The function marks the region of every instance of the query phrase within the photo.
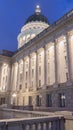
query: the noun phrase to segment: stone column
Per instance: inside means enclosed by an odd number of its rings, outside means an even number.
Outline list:
[[[11,87],[12,85],[11,91],[13,91],[13,84],[15,83],[13,81],[14,77],[13,79],[14,75],[14,62],[12,65],[11,76]]]
[[[57,40],[54,40],[54,58],[55,70],[55,82],[54,87],[57,87],[58,82],[57,77],[57,70],[58,72],[57,63]]]
[[[11,64],[8,64],[8,69],[7,80],[6,91],[10,91],[11,90],[10,85],[11,87]]]
[[[38,52],[36,50],[36,71],[35,69],[36,73],[36,90],[38,87]]]
[[[19,91],[19,61],[18,63],[18,67],[17,78],[17,84],[16,82],[17,85],[16,90]]]
[[[1,79],[2,75],[1,77],[2,67],[2,63],[0,63],[0,89],[1,87]]]
[[[69,43],[70,45],[69,40],[69,36],[70,35],[66,34],[66,44],[67,56],[68,69],[69,80],[68,78],[68,85],[71,84],[71,67],[70,56]]]
[[[22,86],[22,91],[26,90],[25,89],[25,59],[23,59],[23,73]]]
[[[31,85],[31,56],[29,54],[29,63],[28,76],[28,91],[30,89]]]
[[[46,47],[44,47],[44,89],[45,89],[47,81],[47,77],[46,72],[47,64],[46,51]]]

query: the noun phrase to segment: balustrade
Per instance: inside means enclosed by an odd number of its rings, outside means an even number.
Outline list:
[[[23,118],[19,119],[8,119],[0,121],[0,130],[14,130],[12,129],[17,130],[64,130],[64,118],[61,116],[54,116],[48,117],[50,116],[46,116],[44,117],[39,117],[22,119]]]

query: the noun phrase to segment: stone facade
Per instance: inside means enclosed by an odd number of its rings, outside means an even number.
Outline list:
[[[26,43],[25,42],[21,48],[18,44],[19,49],[11,55],[7,55],[3,53],[0,54],[0,104],[7,103],[5,104],[21,105],[19,106],[33,105],[33,107],[43,107],[41,108],[48,107],[57,107],[66,108],[70,109],[73,108],[73,57],[73,11],[72,11],[67,14],[44,30],[32,39],[30,40]]]

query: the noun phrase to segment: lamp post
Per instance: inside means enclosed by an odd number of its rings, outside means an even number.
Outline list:
[[[62,94],[61,99],[61,103],[62,107],[65,107],[65,100],[66,98],[64,94]]]

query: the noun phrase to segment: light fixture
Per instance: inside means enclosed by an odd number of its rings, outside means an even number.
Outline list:
[[[16,97],[17,96],[15,92],[14,94],[13,92],[12,97]]]

